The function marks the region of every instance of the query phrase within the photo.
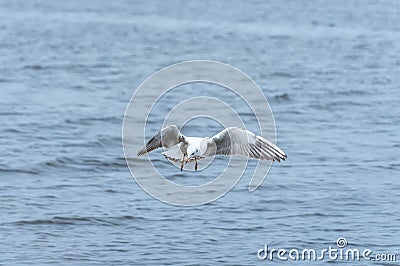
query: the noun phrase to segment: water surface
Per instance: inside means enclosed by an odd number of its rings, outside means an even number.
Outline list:
[[[335,244],[337,237],[346,237],[350,247],[369,248],[376,252],[399,253],[400,143],[399,97],[400,55],[399,1],[270,1],[216,2],[144,1],[29,1],[0,1],[0,237],[0,262],[6,265],[47,264],[140,265],[215,264],[244,265],[265,264],[257,259],[257,250],[267,244],[274,248],[309,248],[322,249]],[[124,161],[121,140],[123,114],[133,92],[149,75],[173,63],[195,59],[219,60],[239,68],[255,80],[268,98],[276,120],[278,145],[288,153],[288,162],[273,165],[267,180],[253,194],[246,191],[251,175],[247,174],[231,192],[217,201],[204,206],[187,208],[170,206],[149,196],[132,179]],[[210,177],[190,172],[182,174],[158,155],[157,164],[176,182],[197,184]],[[220,130],[218,124],[196,128],[192,127],[200,135],[209,135]],[[167,104],[158,110],[160,117],[169,108]],[[155,131],[158,126],[156,118],[151,126]],[[246,113],[247,109],[238,107],[239,113]]]

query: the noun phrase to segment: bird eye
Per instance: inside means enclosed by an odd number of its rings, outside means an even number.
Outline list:
[[[195,153],[194,151],[191,155],[191,156],[195,154]]]

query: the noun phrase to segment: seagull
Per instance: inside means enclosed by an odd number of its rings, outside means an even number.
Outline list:
[[[154,150],[162,147],[168,149],[161,154],[166,158],[174,162],[180,161],[180,169],[183,170],[184,164],[191,162],[195,162],[195,169],[197,172],[198,164],[198,160],[202,159],[209,156],[219,155],[232,156],[240,156],[262,160],[285,161],[287,156],[283,151],[274,144],[263,137],[259,136],[248,130],[236,127],[228,127],[212,137],[189,137],[182,134],[176,125],[171,125],[163,128],[145,144],[143,148],[138,151],[137,155],[141,156]]]

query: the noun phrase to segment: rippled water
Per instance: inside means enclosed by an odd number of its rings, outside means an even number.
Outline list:
[[[400,31],[398,1],[248,1],[228,3],[204,1],[186,3],[178,1],[131,2],[127,1],[0,1],[0,238],[0,264],[99,264],[149,265],[208,264],[248,265],[270,263],[258,260],[256,251],[266,244],[274,248],[309,248],[322,249],[335,244],[337,237],[346,237],[350,247],[371,249],[376,252],[399,253],[400,197],[399,121]],[[268,98],[276,120],[278,145],[288,153],[288,162],[274,164],[266,181],[253,194],[246,191],[251,175],[245,175],[235,188],[224,197],[208,205],[188,208],[171,206],[156,200],[141,190],[131,177],[125,163],[121,142],[121,130],[124,111],[133,92],[149,75],[173,63],[193,59],[207,59],[221,61],[239,68],[255,80]],[[159,166],[169,172],[177,183],[201,182],[195,173],[182,173],[159,157]],[[218,132],[218,123],[210,127],[195,127],[200,136]]]

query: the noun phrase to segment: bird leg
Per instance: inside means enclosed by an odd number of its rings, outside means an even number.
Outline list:
[[[181,158],[181,163],[180,168],[181,172],[182,172],[184,164],[185,159],[184,161],[185,156],[183,156],[182,160]]]
[[[195,171],[197,171],[198,167],[198,163],[196,158],[195,160]]]

